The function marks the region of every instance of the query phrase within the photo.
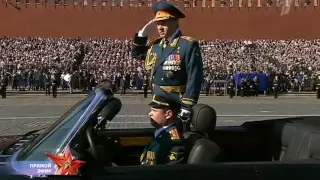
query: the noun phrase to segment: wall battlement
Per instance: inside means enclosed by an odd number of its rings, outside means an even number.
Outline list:
[[[115,37],[123,39],[132,37],[134,33],[154,16],[152,9],[156,1],[154,0],[128,0],[124,1],[114,0],[67,0],[63,1],[45,0],[21,0],[15,1],[5,0],[1,0],[0,7],[1,26],[0,31],[0,36],[23,36],[80,37],[84,38],[95,37]],[[172,3],[179,7],[186,15],[188,18],[181,20],[182,29],[185,34],[198,39],[281,39],[296,38],[311,39],[320,37],[320,23],[318,23],[320,15],[320,10],[318,6],[318,0],[311,0],[308,6],[305,6],[305,1],[301,2],[297,0],[273,1],[271,5],[266,1],[260,0],[227,0],[223,1],[211,0],[205,0],[199,1],[191,0],[189,1],[173,1]]]

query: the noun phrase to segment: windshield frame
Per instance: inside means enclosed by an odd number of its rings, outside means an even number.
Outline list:
[[[65,149],[65,148],[72,140],[76,135],[83,125],[85,125],[87,122],[92,113],[100,103],[102,101],[107,99],[108,98],[104,93],[102,89],[98,88],[92,93],[87,97],[83,99],[80,101],[64,114],[58,121],[48,128],[45,132],[32,142],[16,153],[15,160],[18,161],[23,161],[29,158],[32,154],[36,154],[39,153],[38,148],[41,147],[41,143],[44,141],[48,140],[55,133],[56,133],[57,128],[59,128],[63,127],[63,121],[65,125],[64,120],[78,107],[91,96],[94,96],[89,104],[81,115],[79,119],[70,130],[69,129],[67,134],[63,139],[60,144],[57,144],[56,148],[55,148],[50,152],[57,154],[62,153]],[[28,157],[25,156],[27,155]]]

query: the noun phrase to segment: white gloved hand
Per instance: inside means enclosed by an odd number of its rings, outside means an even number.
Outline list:
[[[178,116],[182,121],[186,121],[190,120],[191,116],[191,112],[192,113],[190,110],[183,108],[181,108],[179,113]]]
[[[152,20],[147,23],[138,33],[138,36],[141,37],[147,37],[148,36],[150,32],[151,26],[154,22],[153,18]]]

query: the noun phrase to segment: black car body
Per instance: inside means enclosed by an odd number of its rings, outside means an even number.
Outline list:
[[[32,177],[39,176],[49,176],[57,174],[55,164],[45,153],[64,154],[69,147],[74,158],[86,162],[77,171],[77,175],[95,177],[104,177],[104,179],[122,178],[129,179],[140,179],[146,176],[151,179],[164,179],[160,176],[164,174],[169,178],[174,177],[174,179],[198,178],[203,179],[215,179],[219,178],[228,179],[241,179],[254,180],[279,178],[306,179],[319,177],[320,143],[320,122],[317,117],[302,117],[272,120],[246,122],[240,126],[220,126],[215,128],[214,132],[207,135],[206,139],[218,145],[221,149],[220,158],[214,159],[209,163],[203,163],[148,167],[140,166],[139,159],[145,145],[150,142],[154,132],[153,128],[139,129],[107,129],[103,128],[107,120],[111,121],[121,108],[121,104],[107,89],[99,88],[78,103],[42,134],[35,132],[28,133],[4,150],[0,156],[0,174],[18,174]],[[209,157],[212,152],[201,152],[198,156]]]

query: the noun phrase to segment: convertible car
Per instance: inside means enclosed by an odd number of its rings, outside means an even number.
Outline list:
[[[0,152],[0,175],[17,174],[29,177],[44,176],[53,179],[58,175],[75,175],[93,178],[100,177],[107,179],[139,179],[143,178],[154,179],[184,179],[188,178],[213,179],[221,178],[226,179],[238,179],[255,180],[281,178],[306,179],[319,178],[320,142],[320,122],[317,117],[302,117],[273,120],[247,122],[239,126],[215,126],[216,118],[214,109],[204,104],[195,105],[194,114],[191,120],[192,126],[191,130],[184,133],[188,149],[187,160],[186,164],[176,165],[140,166],[140,155],[145,145],[150,142],[154,132],[153,128],[141,129],[108,129],[108,122],[113,120],[120,110],[122,105],[120,100],[113,96],[112,91],[107,88],[100,87],[79,102],[43,133],[32,131],[22,136],[6,148]]]

